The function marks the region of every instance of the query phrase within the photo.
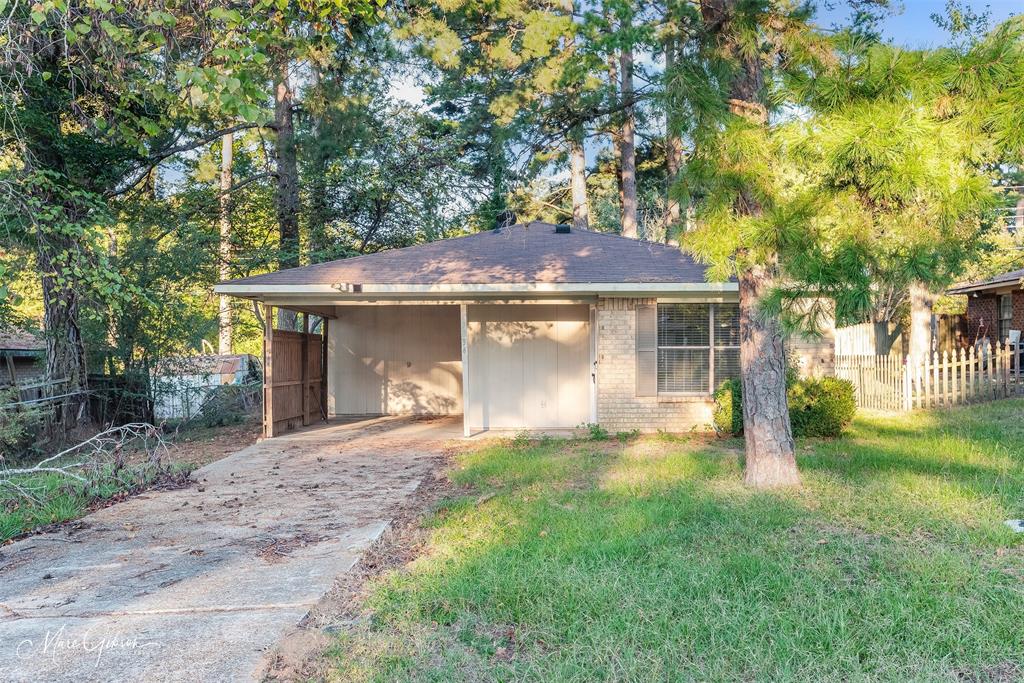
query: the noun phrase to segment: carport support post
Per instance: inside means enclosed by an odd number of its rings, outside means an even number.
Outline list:
[[[310,388],[308,375],[309,355],[309,328],[309,313],[303,313],[301,355],[301,376],[300,374],[302,394],[301,399],[302,421],[303,426],[307,426],[311,423],[309,405],[310,407],[309,392]]]
[[[465,437],[470,437],[470,428],[468,416],[469,412],[469,376],[468,372],[469,368],[468,357],[468,317],[467,304],[460,304],[460,323],[461,345],[462,381],[463,432]]]
[[[274,436],[273,398],[272,352],[274,311],[272,306],[264,303],[264,374],[263,381],[264,385],[263,400],[263,428],[264,436],[269,438]]]
[[[328,420],[328,411],[327,407],[328,393],[328,347],[329,321],[327,317],[322,317],[321,322],[321,378],[319,392],[320,390],[320,403],[322,418],[325,422]]]

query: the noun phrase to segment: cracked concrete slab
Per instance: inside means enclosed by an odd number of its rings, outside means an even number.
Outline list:
[[[145,681],[250,680],[258,676],[265,653],[303,616],[386,528],[389,518],[432,468],[446,441],[460,435],[460,423],[454,419],[421,420],[387,418],[307,429],[262,442],[195,471],[193,488],[144,494],[95,513],[62,530],[25,539],[0,549],[0,681]]]

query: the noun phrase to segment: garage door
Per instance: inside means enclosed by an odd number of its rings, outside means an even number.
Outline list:
[[[591,370],[589,328],[589,305],[477,305],[468,307],[469,356],[469,425],[475,429],[520,429],[571,428],[589,420]]]

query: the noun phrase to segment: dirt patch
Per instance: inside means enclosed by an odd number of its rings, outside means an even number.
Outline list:
[[[979,670],[963,671],[956,672],[956,679],[967,683],[1008,683],[1012,681],[1020,681],[1024,672],[1015,662],[1005,661],[992,666],[984,667]]]
[[[395,513],[389,526],[379,539],[366,550],[352,569],[339,577],[334,586],[292,631],[288,633],[268,655],[262,679],[271,681],[324,680],[332,663],[323,655],[332,642],[332,634],[361,621],[367,616],[364,606],[372,580],[409,563],[422,554],[430,533],[424,522],[427,514],[437,510],[440,501],[465,495],[470,491],[452,483],[447,474],[454,450],[450,449],[431,461],[431,468],[417,489]]]

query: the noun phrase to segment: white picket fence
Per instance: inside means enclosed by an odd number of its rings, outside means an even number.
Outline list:
[[[1024,396],[1024,376],[1021,372],[1021,347],[1008,343],[984,344],[951,352],[935,353],[929,358],[916,362],[909,357],[866,355],[837,355],[835,359],[835,376],[853,383],[858,407],[892,411],[905,411],[917,408],[935,408],[981,402],[1014,396]]]

